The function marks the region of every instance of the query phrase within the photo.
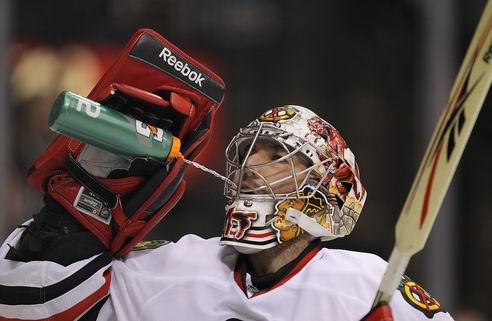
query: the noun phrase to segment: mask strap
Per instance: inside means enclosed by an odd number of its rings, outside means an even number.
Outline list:
[[[299,226],[311,235],[315,237],[324,237],[333,236],[329,230],[315,221],[317,220],[310,217],[304,213],[294,208],[288,208],[286,214],[286,219],[291,222]]]

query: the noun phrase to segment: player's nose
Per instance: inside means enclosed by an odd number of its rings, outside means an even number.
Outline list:
[[[243,177],[241,183],[241,188],[244,189],[253,189],[260,186],[262,181],[259,175],[256,173],[250,171],[246,171],[243,173]]]

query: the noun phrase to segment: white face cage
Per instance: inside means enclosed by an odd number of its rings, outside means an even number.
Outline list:
[[[337,163],[332,161],[336,156],[326,154],[326,150],[319,147],[310,142],[277,127],[272,123],[261,123],[240,129],[239,133],[234,137],[226,149],[226,174],[227,180],[224,187],[224,194],[231,202],[239,200],[265,201],[270,200],[279,201],[285,199],[307,199],[312,197],[318,190],[329,174],[333,174],[335,169],[332,164]],[[276,143],[286,154],[281,157],[265,163],[252,165],[248,164],[248,160],[256,144],[264,141]],[[268,181],[258,170],[263,167],[270,166],[280,162],[287,162],[290,166],[290,174],[272,182]],[[296,190],[283,193],[274,192],[275,187],[289,180],[293,180]],[[261,180],[263,184],[253,187],[243,187],[244,175],[253,175]],[[293,159],[294,155],[298,155],[303,159],[310,159],[308,167],[296,172]],[[302,188],[308,181],[313,188],[310,193],[305,194],[300,192]],[[304,180],[299,181],[299,177],[305,174]]]

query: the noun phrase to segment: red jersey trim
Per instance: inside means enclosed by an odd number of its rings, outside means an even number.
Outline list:
[[[60,321],[73,320],[80,316],[89,309],[95,304],[108,295],[111,281],[111,270],[109,269],[104,272],[105,282],[100,288],[90,295],[75,305],[64,311],[54,315],[45,318],[39,319],[28,319],[12,318],[0,317],[0,321],[22,321],[26,320],[33,321]]]

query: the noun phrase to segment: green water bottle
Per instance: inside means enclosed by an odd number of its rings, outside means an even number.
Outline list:
[[[74,93],[65,90],[56,99],[49,116],[49,128],[54,131],[79,140],[116,154],[150,157],[162,160],[181,157],[180,148],[180,140],[167,131],[147,124]]]

